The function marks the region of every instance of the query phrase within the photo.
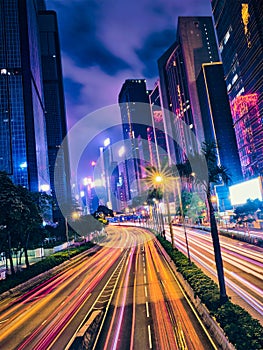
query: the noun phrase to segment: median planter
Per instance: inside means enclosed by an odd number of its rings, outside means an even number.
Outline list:
[[[234,350],[248,350],[263,349],[263,329],[258,320],[252,318],[250,314],[242,308],[228,300],[223,306],[220,302],[220,297],[219,290],[216,284],[207,276],[193,263],[189,265],[187,257],[182,253],[176,249],[172,249],[171,243],[167,241],[160,236],[157,237],[162,246],[161,248],[164,255],[169,262],[172,259],[175,265],[171,265],[176,277],[185,291],[192,303],[195,307],[207,328],[212,336],[222,349]]]

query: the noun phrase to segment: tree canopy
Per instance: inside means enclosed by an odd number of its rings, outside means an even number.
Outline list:
[[[0,243],[0,250],[5,252],[7,258],[9,259],[12,273],[15,273],[13,265],[12,256],[14,249],[25,252],[26,264],[29,268],[29,264],[27,252],[30,243],[36,242],[38,243],[43,240],[43,218],[45,217],[48,204],[48,197],[46,194],[29,192],[29,190],[21,186],[16,186],[5,172],[0,172]]]

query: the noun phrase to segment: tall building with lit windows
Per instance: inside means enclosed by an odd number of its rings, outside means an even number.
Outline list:
[[[263,174],[263,76],[262,72],[263,62],[263,31],[262,27],[263,19],[263,0],[212,0],[211,2],[216,32],[218,37],[219,49],[221,54],[225,75],[227,89],[232,111],[233,120],[243,175],[247,179]]]
[[[178,17],[177,37],[175,43],[159,58],[158,63],[162,101],[165,115],[165,120],[166,134],[173,136],[173,142],[168,142],[170,155],[172,163],[184,163],[187,153],[193,153],[198,150],[201,144],[205,140],[204,127],[200,107],[196,81],[204,63],[219,62],[219,57],[215,33],[213,23],[211,17]]]
[[[231,178],[231,183],[234,184],[243,180],[240,161],[238,153],[236,140],[231,111],[225,84],[222,62],[216,62],[212,63],[206,63],[202,65],[202,69],[198,76],[197,82],[198,94],[204,129],[205,142],[215,142],[218,146],[217,150],[219,163],[226,168]],[[230,200],[230,195],[228,187],[222,184],[215,187],[218,198],[218,209],[222,212],[232,208]]]
[[[214,27],[211,17],[178,17],[177,40],[162,56],[158,61],[160,80],[161,93],[165,115],[165,123],[167,132],[173,135],[174,149],[171,141],[168,143],[170,147],[171,163],[184,163],[189,155],[200,151],[203,142],[215,142],[218,147],[218,164],[224,165],[234,177],[232,179],[234,183],[242,180],[242,175],[230,108],[224,78],[224,73],[220,59]],[[228,188],[221,187],[219,196],[220,203],[224,202],[224,209],[230,207]]]
[[[15,183],[26,187],[34,191],[49,190],[50,184],[47,150],[44,95],[43,90],[39,38],[36,3],[32,1],[2,0],[0,4],[0,73],[0,170],[5,171],[10,175]]]
[[[152,126],[147,127],[147,138],[149,146],[150,157],[150,161],[152,165],[159,169],[163,167],[168,163],[168,159],[166,139],[164,129],[164,114],[163,110],[161,106],[161,99],[160,92],[159,81],[157,81],[154,88],[149,95],[149,99],[151,114],[151,120]]]
[[[68,145],[65,138],[67,134],[67,129],[66,116],[61,59],[58,29],[56,12],[46,10],[43,4],[42,11],[38,11],[38,20],[40,39],[42,74],[45,109],[46,132],[47,140],[50,180],[52,195],[61,203],[68,203],[71,199],[69,155]],[[55,170],[56,166],[56,175],[59,180],[55,182],[54,176]],[[59,159],[56,158],[59,150]],[[61,146],[63,140],[63,150]]]
[[[119,93],[118,99],[122,121],[123,135],[126,151],[126,160],[125,164],[128,182],[128,186],[129,200],[139,195],[141,191],[141,180],[143,173],[143,168],[150,162],[148,142],[147,139],[147,129],[151,124],[151,115],[149,101],[149,92],[146,87],[146,81],[143,79],[126,79]]]
[[[0,170],[7,172],[15,183],[23,186],[33,191],[44,191],[54,194],[54,169],[57,152],[66,133],[66,117],[65,113],[60,54],[56,16],[53,11],[46,11],[45,0],[30,0],[26,1],[12,0],[2,0],[0,4],[0,109]],[[67,201],[70,197],[68,155],[67,150],[65,150],[63,165],[60,185]]]

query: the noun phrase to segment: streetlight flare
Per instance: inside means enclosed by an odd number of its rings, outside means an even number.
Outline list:
[[[155,180],[157,183],[162,183],[163,181],[163,177],[160,175],[156,175]]]

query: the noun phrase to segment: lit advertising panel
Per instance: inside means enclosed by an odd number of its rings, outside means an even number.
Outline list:
[[[258,198],[261,202],[262,200],[262,191],[261,178],[259,177],[254,179],[237,184],[229,187],[231,204],[234,206],[235,205],[241,205],[246,203],[248,199],[254,200]]]

